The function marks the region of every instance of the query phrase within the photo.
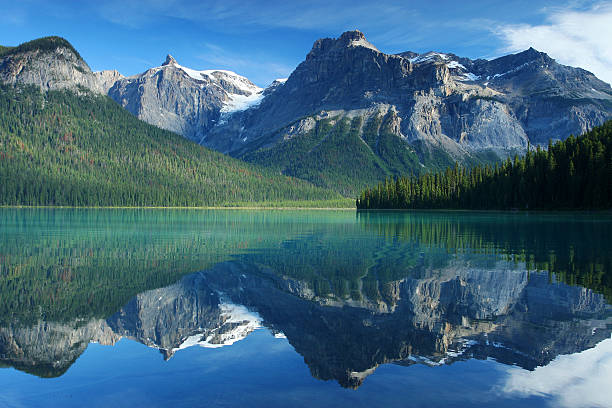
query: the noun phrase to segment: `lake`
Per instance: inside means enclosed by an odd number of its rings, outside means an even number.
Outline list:
[[[0,407],[168,407],[288,407],[384,406],[389,407],[587,407],[612,406],[612,239],[612,216],[606,214],[467,212],[379,212],[260,210],[0,209]]]

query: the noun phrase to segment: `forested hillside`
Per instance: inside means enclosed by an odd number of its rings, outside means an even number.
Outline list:
[[[453,158],[438,149],[432,154],[433,149],[420,150],[420,144],[409,145],[391,131],[391,124],[388,118],[378,115],[364,122],[362,117],[344,118],[338,120],[326,119],[318,120],[311,130],[302,135],[284,140],[272,146],[258,149],[239,157],[248,162],[276,169],[286,175],[306,180],[318,186],[335,190],[345,196],[355,196],[363,189],[373,185],[390,176],[398,176],[408,171],[422,172],[425,168],[421,161],[425,162],[428,169],[442,169],[453,162]]]
[[[0,46],[0,56],[15,54],[36,50],[43,51],[52,51],[60,47],[66,48],[76,55],[78,59],[83,59],[78,52],[68,41],[63,38],[55,36],[48,36],[50,37],[45,37],[26,42],[15,47],[5,46]]]
[[[233,159],[190,142],[179,136],[147,124],[137,119],[106,96],[96,96],[84,90],[78,94],[68,91],[51,91],[44,93],[34,87],[1,85],[0,90],[0,205],[141,206],[207,206],[254,202],[278,204],[290,200],[341,200],[324,205],[345,204],[337,193],[322,189],[301,180],[274,174],[270,171]]]
[[[612,209],[612,120],[604,124],[579,137],[571,136],[564,141],[549,145],[547,149],[529,150],[523,158],[516,157],[494,166],[479,166],[469,169],[456,166],[440,173],[403,177],[387,181],[362,192],[357,201],[357,208],[364,209],[458,208],[464,209]]]

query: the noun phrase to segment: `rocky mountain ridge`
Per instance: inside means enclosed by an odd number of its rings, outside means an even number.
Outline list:
[[[258,139],[303,116],[317,112],[326,116],[371,117],[375,112],[384,115],[395,111],[401,120],[393,131],[408,142],[423,140],[435,141],[455,151],[445,136],[466,149],[525,147],[527,139],[533,144],[545,144],[550,136],[554,140],[570,133],[580,134],[611,116],[612,88],[587,71],[558,64],[546,54],[532,49],[490,60],[464,58],[449,53],[431,52],[420,54],[409,51],[397,54],[382,54],[359,30],[345,32],[338,39],[328,38],[317,40],[304,60],[288,78],[277,80],[264,90],[242,76],[227,70],[195,70],[182,66],[169,54],[162,65],[126,78],[115,70],[93,72],[73,47],[61,37],[48,37],[8,48],[0,54],[0,78],[3,82],[34,84],[46,89],[81,86],[100,93],[107,93],[132,113],[148,122],[180,133],[192,139],[194,132],[205,137],[204,143],[230,153],[243,150],[251,138]],[[544,98],[565,98],[570,107],[569,116],[544,126],[538,121],[544,107],[537,105]],[[253,125],[240,131],[239,140],[220,140],[215,134],[234,130],[237,122]],[[486,110],[507,122],[495,123],[486,128],[482,116]],[[169,115],[192,126],[178,125],[170,119],[159,119],[160,115]],[[428,106],[437,111],[426,124]],[[275,106],[280,99],[286,107]],[[565,131],[552,129],[564,125]],[[274,115],[262,115],[271,110]],[[282,92],[271,92],[283,88]]]
[[[333,188],[347,196],[389,176],[441,169],[456,162],[468,165],[495,161],[525,151],[528,144],[545,146],[548,142],[584,132],[612,117],[612,88],[588,71],[559,64],[547,55],[532,49],[491,60],[474,60],[440,52],[386,54],[380,51],[358,30],[343,33],[340,37],[317,40],[304,60],[287,79],[277,80],[264,90],[234,72],[222,70],[195,70],[182,66],[170,55],[162,65],[126,78],[116,71],[92,72],[68,41],[54,37],[34,41],[0,54],[0,78],[1,82],[34,84],[44,89],[86,89],[108,95],[137,117],[156,126],[178,133],[196,142],[247,161],[274,168],[284,174],[308,180],[322,187]]]
[[[104,85],[113,80],[111,74],[95,74],[74,48],[65,39],[58,37],[46,37],[22,44],[16,47],[7,47],[0,55],[0,82],[11,84],[27,84],[37,86],[44,90],[49,90],[69,88],[75,90],[82,88],[98,93],[105,93]]]
[[[602,122],[611,115],[612,89],[587,71],[558,64],[545,54],[532,49],[493,60],[471,60],[448,54],[432,52],[421,55],[411,52],[394,55],[384,54],[369,44],[360,31],[346,32],[337,39],[318,39],[306,58],[291,75],[283,88],[254,109],[235,116],[233,122],[214,131],[204,143],[235,155],[253,149],[254,141],[258,141],[260,146],[275,144],[289,134],[289,129],[325,114],[336,118],[361,116],[365,124],[375,116],[389,116],[394,123],[390,130],[400,139],[411,144],[420,141],[443,148],[455,156],[488,148],[499,149],[525,148],[529,140],[533,144],[546,144],[549,138],[558,139],[570,134],[579,134]],[[549,98],[562,98],[558,102]]]
[[[396,55],[384,54],[371,45],[360,31],[351,31],[337,38],[317,40],[303,62],[297,67],[284,84],[255,107],[232,115],[227,122],[213,128],[203,140],[205,145],[248,161],[276,168],[285,174],[306,179],[319,185],[335,189],[348,196],[364,186],[390,176],[442,169],[457,162],[467,164],[493,162],[526,150],[528,144],[546,146],[549,140],[560,140],[572,134],[580,134],[612,117],[612,88],[587,71],[558,64],[545,54],[532,49],[490,61],[461,58],[454,55],[431,52],[423,54],[408,52]]]

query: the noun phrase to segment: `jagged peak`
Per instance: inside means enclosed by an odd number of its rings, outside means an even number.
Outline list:
[[[355,30],[347,31],[342,34],[339,38],[341,40],[350,41],[361,40],[361,39],[365,40],[366,38],[364,34],[360,31],[356,29]]]
[[[45,52],[48,51],[54,51],[60,48],[67,49],[75,55],[79,60],[83,60],[78,51],[74,48],[70,42],[63,38],[58,36],[49,36],[40,38],[20,44],[19,46],[13,47],[3,47],[0,51],[0,57],[18,54],[37,50]]]
[[[395,55],[406,58],[413,58],[419,56],[419,53],[411,51],[407,51],[399,53],[393,55]]]
[[[532,47],[524,51],[513,54],[509,54],[498,58],[493,59],[488,62],[488,66],[495,72],[501,76],[503,72],[504,74],[512,69],[517,70],[534,62],[539,61],[549,64],[555,61],[545,53],[538,51]]]
[[[178,65],[177,61],[176,60],[172,55],[168,54],[167,55],[165,61],[162,65],[162,66],[173,65]]]
[[[527,50],[513,54],[516,56],[521,56],[528,59],[545,58],[551,58],[544,52],[539,51],[532,47],[529,47]]]
[[[337,39],[333,38],[325,38],[316,40],[309,55],[312,56],[320,52],[326,52],[332,50],[340,50],[348,48],[361,47],[367,48],[375,51],[380,52],[374,45],[369,42],[361,31],[357,30],[343,32]]]
[[[371,49],[375,51],[380,52],[376,47],[367,40],[365,36],[361,31],[357,30],[353,30],[351,31],[347,31],[342,34],[338,40],[343,45],[349,47],[363,47]]]
[[[442,53],[434,51],[430,51],[421,54],[411,53],[409,52],[400,54],[400,56],[409,59],[411,63],[434,62],[441,61],[445,62],[451,59],[451,54]]]

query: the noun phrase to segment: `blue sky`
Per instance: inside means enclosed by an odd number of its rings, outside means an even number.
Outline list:
[[[235,0],[213,1],[159,0],[144,1],[132,0],[11,0],[0,0],[0,45],[15,45],[41,36],[58,35],[65,37],[75,46],[93,70],[116,69],[125,75],[135,74],[162,63],[167,53],[172,54],[182,65],[197,69],[229,69],[246,76],[259,85],[266,85],[274,79],[287,76],[302,61],[316,39],[323,37],[338,37],[343,31],[358,28],[383,52],[394,53],[410,50],[420,52],[433,50],[453,53],[473,58],[489,58],[532,47],[549,53],[560,62],[589,69],[608,82],[612,82],[612,48],[608,40],[612,37],[612,1],[487,0],[479,1],[361,1],[357,0],[261,1]]]

